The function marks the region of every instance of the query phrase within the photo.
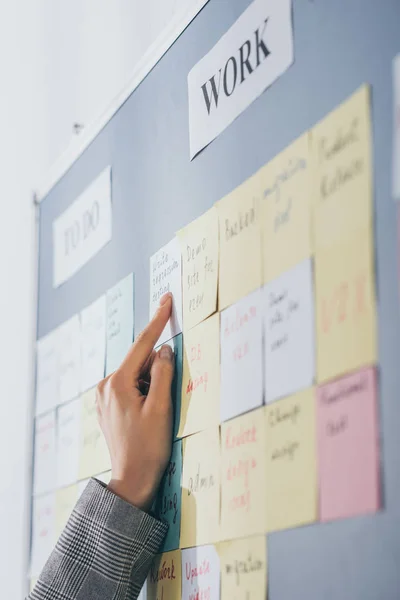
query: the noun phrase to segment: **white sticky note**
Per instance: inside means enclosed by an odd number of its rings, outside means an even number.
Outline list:
[[[61,403],[74,399],[79,395],[80,391],[81,365],[81,327],[79,315],[76,315],[60,326],[58,335],[59,351],[59,398]]]
[[[172,240],[152,256],[150,260],[150,304],[149,317],[152,318],[158,307],[161,297],[168,292],[172,293],[173,297],[173,307],[171,317],[159,339],[157,345],[161,344],[182,332],[182,270],[181,251],[179,242],[177,238],[173,238]]]
[[[216,548],[212,545],[207,545],[188,549],[182,551],[182,600],[192,600],[195,598],[203,598],[209,600],[219,600],[220,596],[220,563],[218,554]]]
[[[40,574],[56,543],[56,510],[55,493],[34,498],[32,517],[32,544],[30,577],[35,577]]]
[[[35,495],[45,493],[56,488],[56,421],[55,410],[51,412],[36,418],[35,425],[34,460],[34,491]]]
[[[221,349],[221,421],[225,421],[262,405],[263,401],[262,346],[262,290],[257,290],[221,312],[220,335]]]
[[[216,137],[269,86],[288,69],[294,60],[292,22],[292,0],[254,0],[206,56],[193,67],[188,76],[189,104],[190,155],[191,159]]]
[[[90,478],[86,478],[78,482],[78,499],[81,497],[87,486],[90,480]]]
[[[53,223],[53,287],[57,287],[69,279],[86,263],[92,258],[112,239],[111,167],[107,167]]]
[[[307,259],[268,284],[264,288],[264,320],[265,342],[265,379],[266,401],[270,402],[278,398],[292,394],[313,384],[315,375],[315,331],[312,260]]]
[[[91,388],[104,378],[105,366],[106,342],[106,297],[102,296],[88,307],[81,312],[82,342],[82,364],[81,387],[81,393]]]
[[[134,339],[134,276],[132,272],[107,292],[106,297],[107,308],[106,359],[106,375],[112,373],[120,366],[128,351]]]
[[[58,354],[58,330],[55,330],[37,341],[37,348],[36,359],[37,363],[36,376],[36,414],[41,414],[55,407],[59,401],[59,377]]]
[[[80,397],[63,406],[59,407],[57,415],[57,486],[61,487],[70,485],[78,480],[79,464],[80,433],[81,417],[81,408]]]
[[[393,137],[393,195],[395,199],[400,200],[400,54],[398,54],[393,61],[393,84],[394,106]]]

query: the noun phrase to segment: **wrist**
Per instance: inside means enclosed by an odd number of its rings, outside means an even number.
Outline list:
[[[154,498],[154,493],[152,489],[147,491],[135,489],[133,485],[123,480],[115,479],[111,479],[107,487],[112,492],[119,497],[137,508],[145,512],[150,512]]]

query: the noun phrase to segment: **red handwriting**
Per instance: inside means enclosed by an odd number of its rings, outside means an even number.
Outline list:
[[[325,333],[329,333],[334,325],[340,325],[352,316],[355,318],[364,312],[366,308],[366,279],[365,274],[356,277],[350,282],[346,281],[339,284],[330,297],[322,299],[322,328]]]
[[[207,588],[199,588],[199,590],[189,594],[189,600],[210,600],[211,596],[211,589],[209,585]]]
[[[190,362],[192,363],[196,361],[201,360],[202,355],[201,344],[197,344],[197,345],[192,346],[190,350]]]
[[[150,570],[150,581],[153,583],[157,583],[164,580],[175,580],[176,577],[175,572],[175,566],[173,558],[170,565],[168,565],[165,559],[159,569],[155,569],[153,564]]]
[[[237,307],[235,315],[230,321],[227,317],[225,320],[224,332],[225,338],[232,334],[241,330],[243,326],[247,325],[251,320],[257,317],[257,306],[250,306],[248,310],[244,313]]]
[[[188,581],[190,580],[192,585],[193,585],[194,580],[199,578],[210,573],[210,563],[208,559],[203,559],[199,565],[192,566],[192,562],[187,562],[185,566],[185,574]]]
[[[232,511],[235,511],[239,509],[244,509],[248,512],[250,509],[251,501],[251,497],[250,490],[246,490],[246,491],[239,495],[235,496],[231,499],[229,504]]]
[[[240,446],[257,442],[257,430],[255,424],[253,426],[247,429],[241,428],[239,432],[233,432],[231,426],[228,427],[226,432],[225,439],[225,449],[233,449]]]
[[[244,484],[247,489],[249,482],[249,474],[250,470],[257,467],[257,461],[253,456],[252,458],[240,459],[234,463],[230,462],[229,466],[226,473],[226,477],[228,481],[244,477]]]
[[[205,392],[207,391],[208,377],[208,372],[203,373],[205,374],[198,375],[200,376],[193,378],[195,379],[189,378],[189,380],[186,389],[186,394],[188,394],[194,391],[198,388],[202,386],[203,386],[203,391]]]
[[[239,361],[247,355],[249,351],[249,346],[248,342],[243,342],[245,343],[240,344],[234,349],[233,353],[234,361]]]

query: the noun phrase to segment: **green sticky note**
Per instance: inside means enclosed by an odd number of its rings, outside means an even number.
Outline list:
[[[174,412],[173,429],[173,440],[178,439],[179,424],[181,411],[181,393],[182,383],[183,361],[183,341],[182,334],[179,334],[164,344],[161,345],[168,345],[173,349],[175,357],[175,369],[171,392]],[[160,345],[157,350],[161,347]]]
[[[169,523],[169,529],[162,548],[159,552],[164,552],[179,549],[181,513],[181,486],[182,464],[182,441],[179,440],[173,444],[171,456],[158,493],[156,504],[156,514],[159,519]]]
[[[134,274],[132,273],[111,288],[106,294],[107,310],[106,337],[106,375],[110,374],[118,368],[125,357],[134,339]]]

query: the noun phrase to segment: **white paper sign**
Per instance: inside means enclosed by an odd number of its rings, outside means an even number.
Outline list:
[[[203,598],[209,600],[219,600],[220,596],[220,568],[219,557],[215,548],[212,544],[188,549],[182,551],[182,600],[190,600]]]
[[[182,332],[182,272],[181,251],[179,242],[177,238],[173,238],[170,242],[153,255],[150,260],[150,320],[158,308],[161,297],[167,292],[171,292],[173,296],[173,307],[171,317],[159,339],[157,345],[161,344]]]
[[[234,24],[212,49],[190,72],[188,78],[189,100],[190,154],[192,158],[216,137],[271,84],[286,71],[293,61],[292,5],[291,0],[254,0]]]
[[[34,499],[32,518],[32,543],[31,566],[31,577],[38,576],[41,572],[54,547],[56,540],[55,499],[55,494],[49,494]]]
[[[313,384],[315,373],[315,332],[312,263],[311,259],[307,259],[264,287],[264,306],[265,314],[264,318],[265,336],[265,373],[266,401],[270,402],[278,398],[292,394]]]
[[[105,366],[106,342],[106,297],[102,296],[88,307],[81,312],[82,344],[82,362],[81,391],[83,392],[95,386],[98,382],[104,378]]]
[[[225,421],[262,405],[263,401],[262,348],[262,290],[256,290],[221,313],[221,325],[220,329],[221,349],[221,421]]]
[[[51,412],[37,418],[35,422],[34,466],[34,494],[42,494],[56,488],[56,425],[55,410]]]
[[[80,398],[78,398],[59,408],[57,417],[57,486],[61,487],[70,485],[78,480],[79,466],[80,433],[81,417],[81,407]]]
[[[394,137],[393,160],[393,195],[395,199],[400,200],[400,54],[395,57],[393,64],[393,82],[394,104]]]
[[[58,287],[72,276],[86,263],[92,258],[111,240],[112,234],[111,172],[111,168],[107,167],[83,192],[71,205],[68,209],[53,222],[53,287]]]
[[[59,382],[58,359],[58,330],[54,330],[46,336],[37,341],[37,363],[36,396],[36,414],[40,414],[46,412],[57,405],[59,401]]]
[[[106,375],[112,373],[120,366],[128,351],[133,341],[134,335],[134,276],[132,273],[106,292],[106,299],[107,306],[106,347]]]
[[[81,325],[79,315],[76,315],[69,320],[61,325],[59,329],[59,398],[61,403],[74,399],[79,395],[80,391],[81,365]]]

